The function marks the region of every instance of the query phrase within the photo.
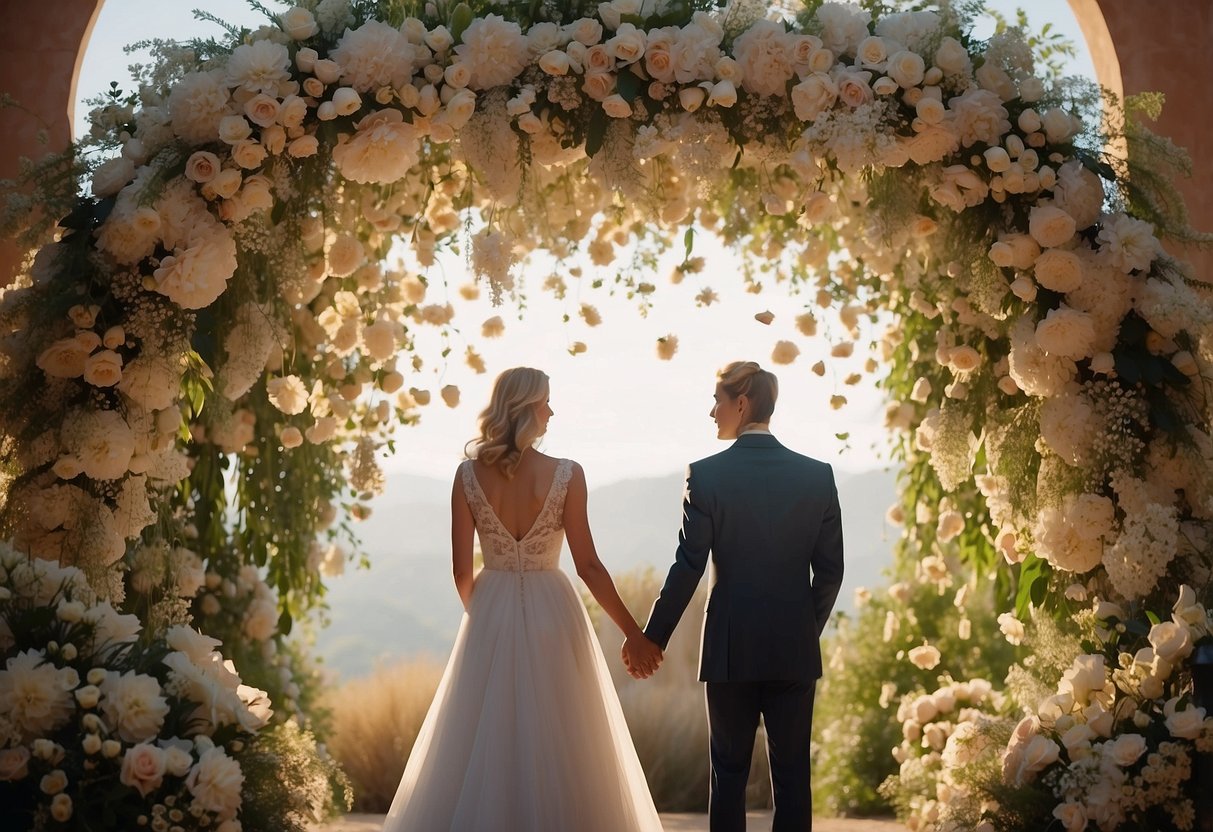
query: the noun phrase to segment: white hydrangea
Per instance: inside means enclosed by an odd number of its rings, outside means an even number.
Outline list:
[[[1088,463],[1095,430],[1099,429],[1094,409],[1085,396],[1075,391],[1068,391],[1062,395],[1047,398],[1042,405],[1039,418],[1041,437],[1049,448],[1068,464],[1074,466],[1082,466]]]
[[[367,184],[389,184],[401,179],[416,165],[420,138],[416,127],[404,121],[400,110],[388,108],[371,113],[358,122],[355,134],[342,141],[333,149],[333,159],[342,176],[352,181]]]
[[[1056,181],[1053,188],[1053,203],[1074,218],[1077,228],[1081,230],[1095,224],[1102,212],[1105,195],[1102,179],[1077,160],[1070,160],[1059,166],[1056,173]]]
[[[854,3],[826,2],[819,7],[815,15],[824,47],[830,50],[837,56],[853,56],[860,42],[869,35],[870,15]]]
[[[1041,511],[1033,529],[1037,554],[1058,569],[1076,573],[1085,573],[1099,565],[1103,556],[1105,545],[1115,541],[1113,502],[1105,496],[1092,494],[1067,495],[1061,507],[1047,507]]]
[[[290,55],[285,45],[268,40],[259,40],[249,44],[242,44],[233,51],[225,66],[225,81],[228,86],[236,88],[250,97],[260,93],[275,97],[279,96],[280,88],[290,81]]]
[[[173,86],[167,102],[168,115],[174,135],[191,145],[203,145],[217,141],[219,137],[219,125],[223,118],[233,113],[225,76],[218,70],[189,73]]]
[[[341,66],[341,81],[361,93],[371,92],[383,86],[399,88],[408,83],[414,71],[417,50],[400,30],[378,20],[369,20],[357,29],[346,30],[329,57]]]
[[[18,653],[7,660],[4,669],[0,671],[0,716],[24,743],[49,735],[67,722],[74,710],[72,691],[80,682],[77,672],[70,668],[60,668],[49,662],[43,651],[30,649]]]
[[[1150,223],[1134,218],[1122,213],[1118,213],[1106,217],[1097,237],[1100,247],[1100,255],[1117,268],[1126,273],[1136,270],[1147,271],[1160,250],[1159,242]]]
[[[528,57],[528,42],[517,23],[505,21],[500,15],[490,14],[482,18],[475,19],[463,33],[462,41],[454,50],[460,61],[468,65],[471,71],[471,79],[468,85],[472,90],[482,90],[506,84],[515,79],[526,66]]]
[[[758,20],[746,32],[736,39],[733,45],[733,56],[742,70],[741,84],[746,90],[757,95],[769,96],[784,93],[786,82],[793,77],[793,68],[789,37],[782,24],[769,20]]]
[[[100,709],[106,719],[106,726],[126,743],[136,743],[151,739],[158,734],[169,711],[169,706],[155,677],[131,671],[124,673],[109,670],[99,687],[102,695]]]
[[[1021,390],[1033,396],[1048,397],[1061,393],[1077,371],[1074,362],[1065,356],[1046,354],[1036,340],[1036,325],[1029,316],[1023,316],[1012,325],[1010,332],[1009,374]]]

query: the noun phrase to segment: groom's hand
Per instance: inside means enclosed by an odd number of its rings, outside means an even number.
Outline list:
[[[645,679],[652,675],[659,667],[663,660],[663,652],[659,646],[642,633],[627,637],[621,651],[623,661],[630,675],[637,679]]]

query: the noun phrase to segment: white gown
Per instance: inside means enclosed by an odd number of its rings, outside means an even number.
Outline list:
[[[521,540],[515,540],[493,512],[467,460],[459,471],[485,560],[442,679],[411,754],[383,828],[385,832],[658,832],[661,825],[600,648],[579,595],[558,565],[564,537],[562,518],[573,463],[560,459],[545,503],[532,527]]]

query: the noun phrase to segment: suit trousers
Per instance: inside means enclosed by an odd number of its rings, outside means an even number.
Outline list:
[[[759,717],[764,721],[775,811],[771,832],[809,832],[812,827],[812,809],[810,759],[812,717],[816,682],[763,681],[759,682],[707,682],[706,693],[710,738],[711,772],[709,818],[711,832],[745,832],[745,794]]]

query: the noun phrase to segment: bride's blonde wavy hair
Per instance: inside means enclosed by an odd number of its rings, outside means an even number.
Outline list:
[[[533,445],[540,435],[540,425],[536,417],[536,406],[546,401],[549,394],[549,377],[541,371],[527,366],[504,370],[495,380],[489,404],[479,416],[479,436],[470,442],[465,449],[466,456],[498,468],[509,480],[514,475],[524,450]]]

